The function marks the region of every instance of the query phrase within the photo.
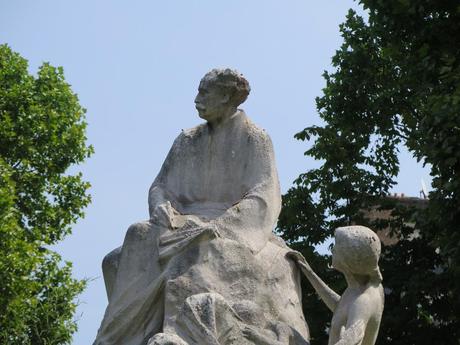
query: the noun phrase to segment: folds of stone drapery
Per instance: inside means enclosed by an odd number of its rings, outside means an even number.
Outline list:
[[[193,339],[203,339],[200,345],[215,344],[272,344],[308,344],[308,330],[301,308],[299,276],[296,266],[283,256],[289,249],[272,233],[280,208],[280,193],[272,146],[269,137],[241,116],[223,133],[233,133],[224,138],[215,137],[211,141],[206,125],[182,134],[176,140],[149,192],[150,221],[136,224],[128,230],[122,248],[106,261],[109,268],[103,271],[108,283],[109,304],[94,345],[145,345],[152,338],[151,344],[193,345]],[[172,216],[186,220],[172,223],[189,225],[168,227],[166,223],[156,221],[155,213],[158,207],[168,202],[174,207]],[[207,170],[196,162],[211,167]]]
[[[196,157],[196,152],[191,151],[190,147],[203,145],[199,143],[204,134],[197,135],[198,139],[192,140],[185,134],[181,134],[175,141],[157,177],[149,190],[149,207],[151,214],[151,218],[155,218],[155,209],[167,200],[181,213],[196,215],[210,220],[208,226],[216,229],[224,237],[243,243],[256,253],[262,249],[268,240],[278,217],[281,206],[280,190],[271,140],[263,131],[253,129],[254,125],[245,124],[250,128],[244,127],[245,136],[240,133],[238,140],[228,143],[229,146],[234,145],[244,152],[244,160],[239,162],[235,173],[231,169],[222,171],[221,182],[217,182],[212,179],[216,185],[224,182],[232,181],[230,189],[239,192],[229,191],[225,193],[221,192],[210,192],[210,187],[200,177],[198,173],[195,177],[192,169],[194,160],[203,161],[204,157]],[[221,152],[217,152],[213,160],[230,160]],[[181,190],[175,190],[185,179],[189,183]],[[240,165],[245,165],[244,172],[240,171]],[[201,151],[208,151],[207,145]],[[184,176],[180,172],[187,172]]]
[[[259,252],[266,244],[270,237],[279,212],[279,190],[277,182],[268,177],[245,194],[244,198],[230,208],[223,214],[219,217],[209,222],[221,232],[223,237],[245,244],[254,254]]]
[[[233,307],[229,305],[227,300],[217,293],[200,293],[187,298],[182,306],[180,315],[178,317],[175,332],[161,333],[156,334],[149,340],[148,345],[263,345],[309,345],[309,342],[304,339],[297,331],[284,322],[276,321],[269,321],[266,328],[260,328],[253,324],[246,323],[244,319],[240,317]]]
[[[168,275],[164,293],[165,303],[163,333],[179,337],[183,331],[183,321],[184,309],[191,297],[206,293],[218,294],[238,317],[239,332],[248,327],[261,337],[271,340],[267,344],[307,344],[309,337],[308,329],[302,313],[299,276],[295,266],[284,257],[288,249],[281,240],[272,235],[266,245],[256,255],[243,243],[223,237],[217,237],[211,240],[199,240],[195,245],[187,246],[173,255],[167,265]],[[281,325],[288,330],[278,337],[275,329],[280,329]],[[256,340],[247,344],[266,344]],[[222,340],[221,344],[227,344],[227,340]],[[297,339],[294,343],[292,339]]]
[[[167,342],[157,344],[194,344],[191,339],[207,334],[197,328],[204,316],[196,314],[201,309],[195,297],[204,294],[219,294],[216,308],[219,312],[218,317],[225,321],[214,333],[220,344],[264,344],[261,339],[271,344],[307,344],[308,330],[302,315],[298,274],[293,266],[284,256],[288,249],[281,240],[271,235],[266,245],[256,255],[243,243],[223,237],[214,237],[212,232],[191,232],[187,235],[159,228],[149,221],[130,226],[121,250],[115,287],[95,344],[100,345],[104,344],[145,345],[150,338],[159,333],[155,341],[176,339],[177,343]],[[191,312],[190,301],[194,301],[195,313]],[[228,333],[228,338],[218,335]],[[187,315],[184,308],[190,308]],[[240,339],[235,343],[231,339]],[[214,344],[210,342],[196,344]],[[192,337],[192,332],[199,332]],[[259,340],[250,341],[251,337]],[[231,332],[224,331],[231,328]]]
[[[126,234],[125,239],[120,251],[112,254],[118,256],[111,259],[111,270],[116,269],[114,282],[112,287],[108,289],[109,302],[94,345],[137,345],[146,344],[150,337],[161,330],[164,312],[164,295],[165,276],[158,262],[158,237],[160,228],[148,221],[131,225]]]

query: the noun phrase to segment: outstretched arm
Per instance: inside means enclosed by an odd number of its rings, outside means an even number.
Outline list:
[[[305,259],[301,254],[295,251],[291,251],[286,254],[287,257],[295,261],[298,265],[303,273],[312,285],[317,293],[330,310],[334,312],[340,299],[340,296],[326,285],[322,279],[317,276]]]

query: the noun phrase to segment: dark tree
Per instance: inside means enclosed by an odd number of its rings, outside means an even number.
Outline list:
[[[460,3],[456,0],[359,0],[368,15],[366,20],[351,10],[340,28],[343,38],[343,44],[332,59],[333,71],[324,73],[326,84],[321,97],[316,100],[318,111],[325,124],[306,128],[294,136],[300,140],[313,140],[312,146],[304,153],[322,162],[321,168],[307,171],[296,179],[292,188],[283,197],[283,208],[277,229],[293,247],[303,252],[311,263],[331,285],[341,292],[342,278],[327,268],[328,257],[314,252],[314,246],[327,241],[337,226],[356,223],[366,225],[376,230],[387,228],[398,239],[397,243],[383,247],[381,263],[386,291],[385,309],[378,344],[460,344],[460,61]],[[432,189],[425,207],[408,207],[387,196],[399,171],[398,148],[404,144],[417,160],[431,167]],[[320,305],[309,286],[305,285],[304,306],[313,334],[312,344],[327,344],[325,328],[332,315]],[[378,220],[366,216],[375,208],[392,210],[392,217]]]

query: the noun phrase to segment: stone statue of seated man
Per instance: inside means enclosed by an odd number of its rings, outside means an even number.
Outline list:
[[[246,100],[250,90],[247,80],[239,73],[230,69],[214,69],[205,75],[201,81],[195,101],[199,116],[207,122],[191,129],[183,131],[176,139],[159,173],[149,191],[150,220],[132,225],[128,230],[123,245],[107,255],[103,262],[103,269],[109,303],[94,345],[108,345],[187,344],[191,345],[222,344],[308,344],[309,332],[302,311],[299,272],[295,264],[284,256],[290,250],[272,231],[280,211],[281,200],[273,150],[269,136],[253,124],[238,106]]]

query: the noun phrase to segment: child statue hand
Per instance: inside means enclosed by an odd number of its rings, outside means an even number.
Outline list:
[[[303,255],[300,252],[296,251],[288,251],[285,256],[289,259],[293,260],[300,268],[310,271],[313,271]]]

